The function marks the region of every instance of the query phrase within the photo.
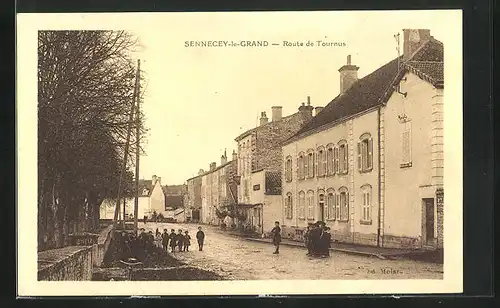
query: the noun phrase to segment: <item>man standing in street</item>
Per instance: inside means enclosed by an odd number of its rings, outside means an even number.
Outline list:
[[[271,231],[273,242],[273,244],[276,248],[273,254],[279,254],[279,245],[281,241],[281,230],[279,226],[279,222],[277,220],[275,223],[275,226]]]
[[[196,238],[198,243],[199,249],[199,251],[202,251],[203,249],[204,240],[205,236],[204,232],[202,230],[202,226],[198,227],[198,232],[196,234]]]

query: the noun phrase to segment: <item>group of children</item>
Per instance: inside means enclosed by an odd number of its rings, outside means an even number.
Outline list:
[[[160,243],[163,249],[168,252],[169,248],[173,254],[177,248],[179,252],[189,251],[189,247],[191,244],[191,237],[186,229],[183,234],[183,229],[179,229],[177,234],[175,233],[175,229],[171,229],[171,233],[169,234],[167,229],[164,229],[162,234],[157,228],[156,231],[157,242]],[[198,231],[196,235],[197,240],[199,248],[199,251],[202,251],[205,237],[205,235],[201,227],[198,227]]]
[[[308,250],[307,255],[322,257],[326,257],[330,255],[329,252],[331,240],[330,228],[326,226],[324,222],[319,221],[314,224],[308,225],[306,232],[304,236],[306,246]]]

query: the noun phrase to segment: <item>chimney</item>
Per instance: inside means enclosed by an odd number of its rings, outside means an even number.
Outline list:
[[[157,181],[161,186],[161,177],[157,177]]]
[[[322,111],[324,107],[318,106],[316,107],[315,108],[315,116],[316,116]]]
[[[340,74],[340,93],[346,93],[344,92],[353,85],[358,79],[357,70],[358,72],[359,67],[351,64],[351,55],[347,55],[347,64],[342,66],[339,70]]]
[[[430,31],[429,29],[403,29],[403,60],[408,60],[415,52],[419,48],[426,42],[431,38]]]
[[[202,169],[199,169],[198,175],[201,175],[205,173],[206,172]]]
[[[314,109],[311,105],[310,100],[310,96],[307,96],[307,106],[304,102],[299,108],[299,112],[304,116],[305,120],[312,118],[312,110]]]
[[[210,169],[208,170],[213,171],[216,167],[216,162],[212,162],[211,164],[210,162]]]
[[[151,184],[153,188],[155,185],[157,180],[157,176],[155,175],[153,175],[152,178],[152,184]]]
[[[233,150],[232,155],[232,160],[235,161],[237,160],[237,152],[236,154],[235,150]]]
[[[274,122],[281,121],[282,117],[282,106],[273,106],[272,109],[272,121]]]
[[[265,110],[264,112],[261,112],[260,125],[263,125],[268,123],[268,119],[266,115],[266,114]]]
[[[221,156],[221,165],[223,165],[227,163],[227,159],[226,150],[224,151],[224,155]]]

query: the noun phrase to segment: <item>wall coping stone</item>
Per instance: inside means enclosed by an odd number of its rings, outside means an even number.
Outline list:
[[[51,268],[58,266],[62,266],[65,261],[73,257],[73,256],[91,248],[92,247],[86,246],[69,246],[61,248],[48,250],[38,252],[38,276],[42,275]]]

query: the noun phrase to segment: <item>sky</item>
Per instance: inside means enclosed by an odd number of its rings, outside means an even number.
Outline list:
[[[457,15],[442,11],[345,12],[174,13],[154,14],[134,22],[130,31],[138,37],[141,46],[134,55],[141,59],[141,67],[145,75],[145,95],[141,105],[146,117],[146,125],[149,130],[145,146],[146,155],[141,157],[140,178],[150,179],[154,175],[161,177],[162,184],[172,185],[184,183],[187,179],[196,175],[199,169],[207,170],[211,161],[220,164],[220,158],[226,148],[229,160],[237,145],[234,139],[243,132],[256,126],[261,112],[265,111],[271,120],[271,106],[283,106],[283,117],[297,112],[299,105],[310,96],[312,106],[326,106],[339,92],[339,68],[346,63],[347,54],[352,56],[352,64],[359,66],[358,77],[362,78],[397,56],[397,43],[393,35],[405,28],[419,28],[430,29],[432,36],[446,44],[447,37],[456,23],[450,20]],[[268,41],[270,46],[264,47],[185,47],[185,41],[202,41]],[[283,47],[284,40],[291,42],[314,42],[312,47]],[[345,43],[345,47],[317,46],[317,40]],[[271,46],[274,42],[281,46]]]

